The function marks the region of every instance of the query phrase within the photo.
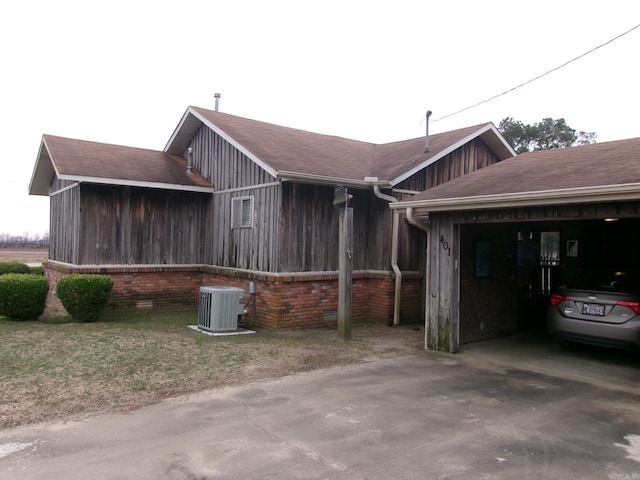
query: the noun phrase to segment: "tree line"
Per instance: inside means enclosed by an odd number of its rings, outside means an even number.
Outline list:
[[[531,124],[525,124],[510,117],[507,117],[500,122],[498,129],[518,154],[531,151],[564,148],[572,146],[591,144],[596,143],[597,135],[595,132],[576,131],[567,124],[564,118],[556,119],[550,118],[545,118],[539,122]]]
[[[17,235],[5,233],[0,233],[0,247],[6,248],[9,247],[18,247],[22,248],[27,247],[37,248],[42,247],[47,247],[49,244],[49,236],[47,231],[42,235],[38,233],[33,234],[29,233],[25,233],[21,235]]]

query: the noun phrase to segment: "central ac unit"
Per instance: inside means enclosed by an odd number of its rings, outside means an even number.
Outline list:
[[[244,313],[244,306],[243,301],[245,293],[243,289],[225,286],[206,286],[200,288],[198,323],[198,328],[204,330],[211,332],[220,332],[237,330],[238,326],[238,317]]]

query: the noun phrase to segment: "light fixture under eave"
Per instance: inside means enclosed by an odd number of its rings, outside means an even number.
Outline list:
[[[608,217],[603,219],[605,220],[603,221],[608,222],[616,222],[620,220],[619,218],[615,217]]]

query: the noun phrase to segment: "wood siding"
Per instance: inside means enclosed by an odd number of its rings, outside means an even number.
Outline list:
[[[76,186],[50,196],[50,224],[49,247],[49,259],[62,262],[74,264],[78,264],[80,246],[79,241],[80,224],[81,220],[80,211],[80,185]],[[52,186],[61,187],[55,181]]]
[[[458,149],[422,170],[413,175],[396,186],[397,188],[415,191],[423,191],[498,162],[498,158],[481,138],[476,138]]]
[[[280,265],[280,271],[287,272],[316,271],[336,271],[338,267],[338,211],[333,205],[333,187],[317,186],[287,183],[283,184],[281,230],[282,248],[279,261]]]
[[[196,264],[209,263],[211,258],[211,241],[207,234],[211,209],[211,196],[206,194],[125,187],[102,186],[82,184],[81,189],[81,200],[82,222],[80,234],[80,254],[78,264]]]
[[[212,227],[213,233],[213,265],[261,271],[266,272],[278,272],[278,266],[277,261],[280,249],[279,237],[281,185],[272,185],[213,195]],[[231,223],[232,213],[232,198],[247,197],[253,197],[253,221],[251,227],[232,228]]]
[[[229,143],[203,124],[198,130],[191,141],[193,165],[200,173],[212,183],[216,191],[221,191],[243,187],[248,187],[271,182],[276,179]],[[188,154],[186,150],[184,154],[186,159]]]
[[[429,263],[426,298],[426,348],[453,353],[457,351],[459,343],[458,339],[459,329],[459,272],[457,266],[459,258],[459,227],[452,222],[451,216],[447,213],[439,213],[430,217],[430,232],[428,238],[428,263]]]
[[[334,187],[285,183],[283,187],[281,231],[282,247],[280,261],[281,272],[325,271],[336,271],[338,267],[338,228],[339,210],[333,205]],[[350,190],[353,197],[349,205],[353,207],[353,270],[378,270],[387,271],[391,269],[391,213],[386,202],[375,197],[370,190]]]

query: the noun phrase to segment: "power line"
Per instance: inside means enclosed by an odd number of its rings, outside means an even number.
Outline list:
[[[590,50],[548,71],[512,88],[501,93],[493,96],[487,99],[452,113],[445,115],[432,121],[438,121],[458,114],[471,109],[505,95],[513,91],[529,84],[582,58],[622,37],[639,28],[640,28],[640,23],[629,30]]]

